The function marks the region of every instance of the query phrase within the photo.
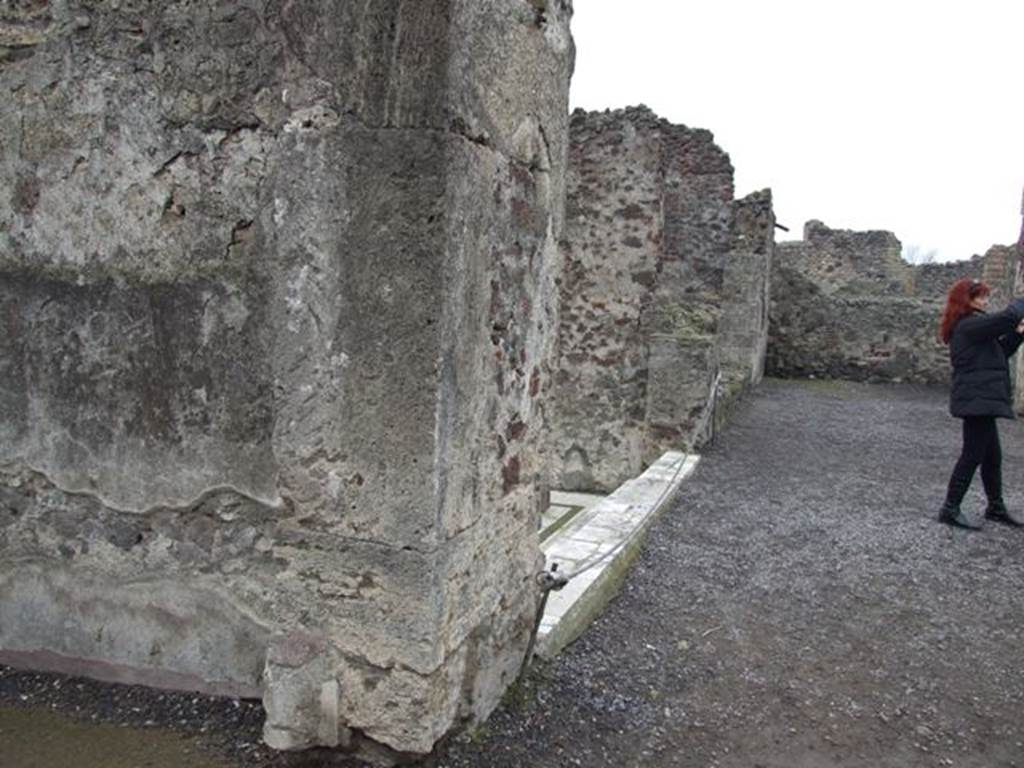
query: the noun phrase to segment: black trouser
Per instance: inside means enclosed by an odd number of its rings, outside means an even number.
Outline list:
[[[947,495],[947,502],[957,505],[961,503],[971,483],[976,470],[980,464],[983,487],[989,502],[1002,501],[1002,476],[1001,469],[1002,457],[996,418],[992,416],[969,416],[963,418],[963,445],[961,454],[953,470],[949,483]]]

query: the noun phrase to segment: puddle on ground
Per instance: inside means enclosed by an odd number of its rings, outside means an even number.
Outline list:
[[[77,721],[44,709],[0,707],[0,764],[5,768],[57,768],[62,765],[78,768],[229,768],[227,764],[202,751],[192,740],[166,730],[126,727]]]

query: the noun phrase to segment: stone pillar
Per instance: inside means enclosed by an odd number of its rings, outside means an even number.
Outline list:
[[[720,328],[722,368],[726,393],[737,392],[748,386],[757,384],[763,377],[768,334],[771,267],[775,245],[774,236],[775,220],[770,189],[753,193],[734,203],[734,246],[726,263]]]
[[[563,282],[561,288],[559,365],[552,403],[552,482],[560,488],[608,490],[639,473],[645,464],[669,448],[684,448],[695,442],[717,371],[717,329],[725,260],[731,246],[732,166],[709,132],[671,124],[642,107],[603,113],[576,112],[572,117]]]
[[[0,167],[0,238],[0,661],[48,665],[149,683],[264,696],[267,742],[281,749],[372,740],[401,752],[426,752],[456,720],[486,716],[516,672],[534,613],[543,412],[537,403],[551,372],[566,152],[571,3],[498,0],[260,3],[240,1],[208,5],[179,2],[22,3],[0,11],[0,130],[5,148]]]

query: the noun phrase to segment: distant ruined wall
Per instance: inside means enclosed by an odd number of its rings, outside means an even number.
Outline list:
[[[948,349],[938,341],[938,325],[948,286],[961,277],[984,279],[993,287],[993,306],[1006,301],[1011,295],[1013,268],[1007,249],[996,245],[986,255],[969,261],[912,266],[902,261],[900,242],[890,232],[833,230],[813,220],[805,226],[804,241],[777,243],[771,290],[772,295],[767,369],[770,375],[786,377],[812,376],[871,381],[899,381],[944,384],[949,380]]]
[[[457,719],[486,716],[517,671],[534,616],[538,507],[543,502],[540,391],[548,386],[553,361],[567,138],[567,91],[573,56],[570,0],[381,0],[375,3],[105,0],[0,4],[0,340],[0,660],[264,698],[267,742],[280,748],[359,743],[365,737],[397,751],[424,753]]]
[[[981,279],[985,261],[978,255],[968,261],[940,262],[917,265],[912,268],[912,274],[911,285],[913,294],[921,297],[944,298],[952,284],[958,279],[965,277],[976,279]]]
[[[565,265],[562,279],[558,371],[547,407],[551,418],[552,484],[567,489],[611,489],[634,475],[665,450],[688,448],[705,437],[722,353],[733,371],[746,364],[751,370],[741,375],[754,381],[759,375],[758,348],[765,346],[760,317],[747,326],[748,315],[728,327],[728,341],[723,347],[719,324],[724,302],[764,296],[770,252],[770,195],[755,197],[733,209],[733,168],[708,131],[670,124],[643,107],[599,113],[574,112],[571,119],[566,231],[562,249]],[[730,293],[725,287],[727,269],[737,284]],[[736,216],[743,221],[742,238],[732,228]]]

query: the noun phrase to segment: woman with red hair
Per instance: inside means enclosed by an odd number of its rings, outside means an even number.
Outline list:
[[[939,513],[940,522],[968,529],[979,529],[982,523],[961,511],[960,506],[979,465],[984,489],[988,502],[984,517],[1013,525],[1024,525],[1024,514],[1008,510],[1002,495],[1002,457],[996,418],[1014,418],[1008,360],[1024,340],[1024,299],[1017,299],[1001,312],[989,315],[985,313],[991,290],[984,282],[964,278],[954,283],[949,292],[940,327],[940,338],[949,345],[952,368],[951,414],[963,420],[962,451],[950,478],[946,499]]]

